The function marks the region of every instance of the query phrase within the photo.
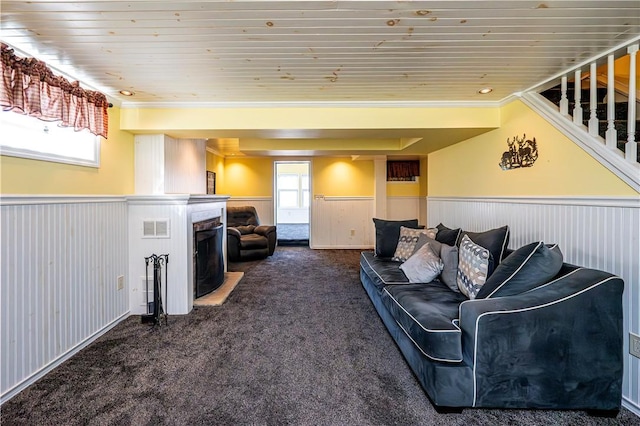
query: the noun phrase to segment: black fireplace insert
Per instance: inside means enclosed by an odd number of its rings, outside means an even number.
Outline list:
[[[224,283],[223,225],[220,222],[220,218],[214,218],[193,224],[194,242],[194,298],[199,298],[213,291],[218,288]]]

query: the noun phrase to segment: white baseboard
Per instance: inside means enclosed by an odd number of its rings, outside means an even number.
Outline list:
[[[17,384],[0,396],[0,406],[40,379],[57,367],[69,359],[110,330],[130,315],[128,311],[117,318],[64,353]]]
[[[636,416],[640,417],[640,406],[639,406],[623,396],[622,403],[622,407],[623,407],[635,414]]]

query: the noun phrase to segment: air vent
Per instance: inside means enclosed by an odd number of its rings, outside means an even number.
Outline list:
[[[159,220],[143,220],[143,238],[170,238],[169,227],[169,219],[163,219]]]
[[[155,235],[155,221],[143,221],[143,237],[149,238],[150,237],[154,237]]]
[[[156,236],[159,237],[169,237],[169,223],[166,219],[161,221],[156,221]]]

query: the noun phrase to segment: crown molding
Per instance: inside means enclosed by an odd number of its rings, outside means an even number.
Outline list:
[[[356,101],[334,102],[222,102],[122,102],[121,108],[126,109],[131,109],[150,108],[154,109],[173,108],[183,109],[194,108],[222,108],[226,109],[253,108],[475,108],[500,107],[503,100],[499,101],[398,101],[394,102],[380,101]]]

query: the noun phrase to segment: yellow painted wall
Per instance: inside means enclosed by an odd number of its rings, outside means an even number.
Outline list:
[[[387,196],[420,196],[420,179],[422,179],[421,176],[417,182],[387,182]]]
[[[520,101],[515,101],[501,108],[502,127],[430,154],[428,158],[428,196],[434,196],[630,196],[639,194],[604,167],[540,116]],[[508,150],[507,139],[524,135],[529,139],[535,138],[538,145],[539,157],[532,167],[503,171],[499,166],[502,153]]]
[[[208,151],[206,153],[206,170],[211,171],[216,173],[216,194],[226,194],[221,192],[221,188],[224,188],[225,169],[225,165],[224,158]]]
[[[7,194],[90,194],[119,195],[130,194],[134,193],[134,138],[132,134],[120,130],[120,108],[114,107],[109,109],[109,129],[108,140],[101,139],[101,163],[99,168],[94,168],[4,156],[0,156],[0,193]]]
[[[327,158],[319,157],[313,159],[312,168],[312,179],[313,195],[336,196],[373,196],[374,192],[374,166],[373,161],[369,160],[352,161],[350,158]]]
[[[224,163],[224,178],[217,192],[221,194],[233,196],[256,197],[271,197],[273,193],[273,158],[240,158],[226,157]]]
[[[133,108],[122,110],[121,127],[125,130],[172,134],[179,130],[183,131],[205,129],[231,129],[244,130],[267,129],[279,130],[279,137],[298,138],[302,129],[423,129],[470,128],[495,128],[499,123],[499,108],[474,107],[385,108],[381,107],[365,108],[266,108]],[[228,137],[238,137],[238,131]]]
[[[420,183],[419,196],[426,197],[428,193],[428,157],[426,156],[420,159],[420,171],[421,175],[419,183]]]
[[[349,158],[332,158],[317,157],[311,158],[312,188],[312,193],[328,196],[373,196],[373,178],[374,174],[372,161],[353,161]],[[280,158],[240,158],[226,157],[224,161],[223,181],[218,188],[218,193],[239,197],[271,197],[273,192],[273,163],[277,160],[288,160]],[[208,164],[212,164],[212,158]]]

